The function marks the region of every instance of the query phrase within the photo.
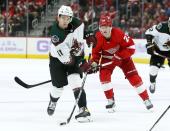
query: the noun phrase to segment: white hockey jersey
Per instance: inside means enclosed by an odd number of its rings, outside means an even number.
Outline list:
[[[53,32],[51,40],[53,44],[51,44],[50,52],[52,57],[58,58],[61,62],[65,64],[65,63],[69,63],[70,62],[72,57],[71,56],[70,52],[71,48],[74,44],[74,40],[77,40],[79,44],[80,48],[79,52],[75,55],[78,56],[82,53],[82,52],[84,49],[84,43],[86,42],[83,37],[84,37],[84,23],[82,23],[78,25],[73,25],[74,23],[71,25],[74,26],[67,35],[66,33],[61,31],[62,32],[58,32],[61,30],[57,28],[57,31]],[[54,44],[55,43],[57,44]]]
[[[161,51],[170,51],[170,47],[165,44],[166,42],[170,41],[170,36],[168,28],[165,24],[160,23],[160,24],[152,26],[152,27],[148,29],[145,33],[145,35],[150,35],[154,37],[153,40],[153,41]]]

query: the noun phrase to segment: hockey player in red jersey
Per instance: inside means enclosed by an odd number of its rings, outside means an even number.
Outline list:
[[[112,21],[110,17],[105,15],[106,16],[101,16],[99,23],[99,30],[96,34],[97,43],[95,47],[93,48],[92,53],[92,58],[91,62],[92,72],[96,72],[98,70],[98,66],[99,64],[103,64],[108,62],[112,62],[112,64],[105,66],[100,68],[99,73],[99,74],[101,85],[104,91],[104,93],[108,101],[108,104],[106,105],[106,109],[110,110],[114,110],[115,102],[113,88],[113,86],[111,82],[111,77],[112,73],[116,66],[118,66],[123,72],[126,78],[135,89],[140,97],[143,101],[145,105],[148,110],[154,107],[150,100],[146,89],[143,84],[142,80],[137,71],[133,61],[131,57],[134,53],[135,52],[134,43],[132,39],[118,28],[114,27],[112,27]]]

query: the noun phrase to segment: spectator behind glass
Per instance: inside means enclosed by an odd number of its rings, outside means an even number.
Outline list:
[[[5,36],[5,29],[4,18],[0,13],[0,34],[1,38],[3,36]]]
[[[89,6],[89,8],[87,12],[85,12],[84,19],[84,21],[88,24],[90,24],[93,18],[94,19],[96,15],[96,14],[93,8],[91,7],[93,6]]]

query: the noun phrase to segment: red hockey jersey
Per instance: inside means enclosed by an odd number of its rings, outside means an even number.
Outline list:
[[[98,63],[100,59],[104,60],[105,61],[111,61],[114,55],[116,55],[123,59],[125,59],[131,57],[132,53],[133,55],[135,51],[134,44],[133,40],[121,30],[118,28],[112,27],[111,34],[111,38],[108,40],[102,35],[100,31],[99,30],[96,34],[97,43],[95,47],[93,48],[92,53],[92,60]]]

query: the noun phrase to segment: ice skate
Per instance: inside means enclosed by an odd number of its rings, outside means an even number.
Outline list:
[[[50,100],[47,110],[48,115],[51,115],[49,116],[53,115],[56,107],[56,102],[53,102]]]
[[[90,122],[91,121],[90,117],[91,115],[88,109],[86,108],[88,107],[81,107],[79,110],[79,114],[75,116],[75,118],[78,122],[82,122],[82,123],[86,122]]]
[[[148,110],[152,110],[153,109],[153,105],[149,99],[148,99],[144,101],[144,103],[146,107]]]
[[[111,113],[115,112],[115,101],[113,97],[112,99],[108,99],[108,104],[106,105],[106,109],[107,109],[109,113]]]
[[[151,85],[149,87],[150,92],[153,93],[155,92],[156,83],[151,83]]]

